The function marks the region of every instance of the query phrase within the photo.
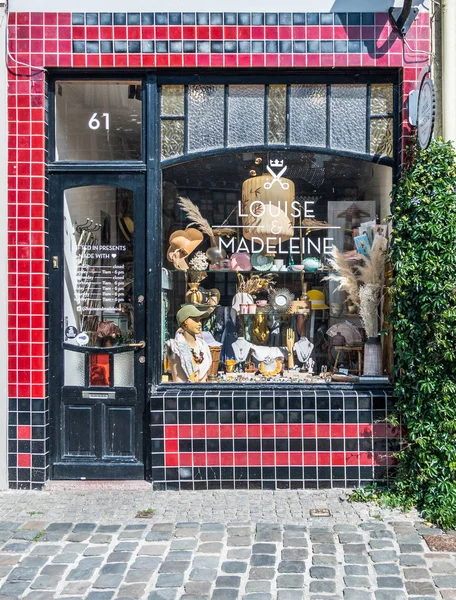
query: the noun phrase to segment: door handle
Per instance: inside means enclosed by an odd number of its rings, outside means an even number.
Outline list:
[[[145,348],[146,344],[146,342],[144,341],[139,341],[141,342],[133,343],[128,344],[129,347],[141,348],[141,349]]]

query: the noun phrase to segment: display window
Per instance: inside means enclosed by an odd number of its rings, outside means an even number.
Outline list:
[[[392,171],[390,167],[331,153],[275,151],[225,152],[212,157],[196,158],[163,169],[162,198],[162,251],[163,255],[162,300],[163,382],[227,383],[326,383],[357,380],[361,376],[382,379],[389,367],[382,363],[381,334],[385,327],[384,272],[389,233],[389,198],[392,182]],[[390,343],[386,335],[382,345]]]

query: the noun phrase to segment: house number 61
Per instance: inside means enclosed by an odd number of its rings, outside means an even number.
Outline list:
[[[93,113],[88,123],[89,128],[93,130],[97,130],[101,127],[101,123],[99,119],[97,117],[98,113]],[[104,119],[105,123],[105,129],[109,131],[109,113],[103,113],[100,118]]]

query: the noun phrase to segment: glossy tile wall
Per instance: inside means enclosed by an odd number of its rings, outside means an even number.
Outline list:
[[[8,250],[9,328],[8,351],[9,383],[9,476],[11,488],[39,488],[49,476],[49,438],[47,312],[47,275],[49,267],[47,252],[47,202],[46,155],[47,141],[46,68],[124,68],[275,68],[279,69],[400,68],[403,86],[402,143],[404,147],[409,133],[405,103],[407,95],[414,87],[421,68],[427,64],[430,38],[429,15],[421,12],[408,34],[406,46],[392,29],[386,13],[287,13],[180,12],[137,13],[25,12],[8,15],[9,92],[8,97]],[[331,477],[348,481],[353,479],[347,475]],[[174,465],[161,465],[172,470]]]

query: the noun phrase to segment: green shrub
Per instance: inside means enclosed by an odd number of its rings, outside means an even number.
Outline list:
[[[416,505],[426,519],[444,528],[456,528],[456,163],[456,155],[451,143],[435,140],[425,151],[413,146],[405,168],[393,195],[392,213],[393,227],[391,254],[393,267],[392,302],[390,319],[394,332],[395,368],[395,394],[397,411],[405,428],[406,442],[399,455],[398,473],[393,487],[397,499],[405,508]]]

